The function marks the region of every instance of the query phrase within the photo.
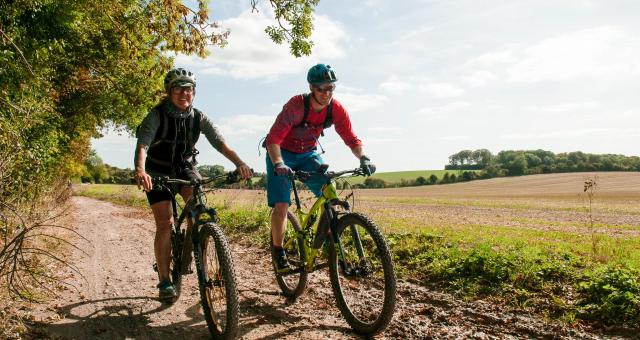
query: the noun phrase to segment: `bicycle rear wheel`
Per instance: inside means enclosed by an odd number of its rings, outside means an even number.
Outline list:
[[[329,249],[329,263],[332,288],[336,297],[338,307],[348,323],[358,333],[372,335],[379,333],[385,329],[391,320],[395,309],[396,280],[390,251],[382,235],[376,225],[364,215],[356,213],[348,213],[339,219],[336,228],[338,243],[330,242]]]
[[[212,223],[207,223],[201,227],[199,237],[200,244],[195,251],[196,265],[202,306],[206,322],[212,337],[218,339],[229,339],[234,338],[237,331],[239,315],[238,313],[239,307],[238,295],[232,258],[226,238],[218,226]]]
[[[273,269],[276,276],[276,280],[284,296],[291,298],[295,298],[301,295],[306,288],[308,274],[305,269],[306,256],[302,248],[304,241],[302,237],[298,237],[302,229],[300,223],[297,218],[292,212],[287,212],[287,224],[284,237],[283,246],[289,261],[291,270],[287,272],[283,273],[278,272],[276,264],[278,259],[272,247],[271,252]]]

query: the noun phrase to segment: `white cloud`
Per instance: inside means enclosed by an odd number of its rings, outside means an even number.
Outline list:
[[[529,45],[520,44],[514,45],[508,45],[496,51],[490,52],[471,59],[462,68],[485,70],[491,69],[495,73],[501,73],[509,82],[526,82],[559,81],[589,77],[599,77],[640,73],[640,38],[627,32],[617,26],[602,26],[560,34]]]
[[[412,48],[413,47],[420,47],[425,40],[425,35],[429,34],[435,30],[435,28],[431,26],[422,25],[401,35],[397,38],[393,40],[392,45],[393,46]]]
[[[368,145],[377,144],[385,144],[399,141],[399,139],[391,138],[375,138],[367,137],[365,138],[367,146]]]
[[[384,82],[379,85],[379,89],[383,91],[398,95],[404,93],[408,90],[413,89],[413,84],[400,80],[396,77],[393,77],[388,80]]]
[[[463,76],[462,79],[463,81],[471,86],[477,87],[486,85],[496,79],[496,76],[492,72],[485,70],[476,70],[468,74]]]
[[[404,132],[405,130],[404,128],[396,127],[371,127],[367,129],[367,131],[375,133],[394,134],[400,134]]]
[[[385,96],[379,95],[364,94],[360,94],[355,92],[345,92],[335,96],[344,106],[349,113],[359,112],[364,111],[381,106],[389,99]]]
[[[471,59],[464,64],[463,67],[490,67],[501,66],[505,64],[511,64],[517,62],[517,57],[515,56],[513,51],[508,49],[491,52],[481,55]],[[509,47],[514,50],[518,48],[515,47]]]
[[[628,48],[638,47],[640,41],[627,36],[624,31],[613,27],[599,27],[565,34],[545,40],[536,45],[530,47],[525,50],[525,58],[512,66],[507,71],[509,80],[513,81],[532,82],[547,80],[562,80],[585,76],[604,76],[614,73],[628,72],[633,61],[628,59]]]
[[[442,106],[434,107],[426,107],[414,112],[413,115],[418,116],[436,118],[444,118],[448,115],[456,112],[466,108],[471,105],[467,102],[453,102]]]
[[[539,112],[559,113],[570,112],[579,112],[592,110],[598,108],[598,104],[593,101],[587,101],[585,102],[576,102],[562,103],[543,106],[532,106],[528,108],[529,110]]]
[[[221,25],[230,29],[229,44],[222,49],[213,49],[211,55],[206,59],[190,56],[178,55],[174,64],[198,68],[201,74],[225,75],[240,79],[262,79],[273,80],[284,74],[294,74],[303,73],[310,66],[320,61],[327,62],[341,58],[345,56],[345,51],[342,45],[349,38],[342,24],[321,15],[316,15],[314,22],[314,31],[311,38],[314,43],[311,56],[299,58],[292,57],[286,42],[281,45],[276,44],[269,39],[264,30],[267,26],[276,24],[271,7],[263,5],[258,13],[253,13],[249,10],[242,12],[239,16],[223,21]]]
[[[435,97],[443,98],[450,97],[455,97],[463,95],[465,92],[465,90],[461,88],[449,83],[439,82],[428,82],[419,85],[419,89]]]
[[[222,134],[225,138],[229,136],[250,136],[263,135],[267,133],[275,118],[274,116],[268,115],[259,115],[246,114],[242,115],[238,115],[224,118],[218,123],[214,122],[219,128]]]
[[[565,140],[569,138],[619,138],[636,137],[640,136],[640,132],[637,129],[627,128],[616,129],[612,128],[585,128],[583,129],[572,129],[549,131],[537,133],[531,132],[518,132],[500,135],[500,139],[519,140],[537,140],[552,139]]]
[[[444,136],[439,138],[440,140],[449,141],[456,141],[467,140],[471,137],[463,135],[462,135],[454,135],[450,136]]]

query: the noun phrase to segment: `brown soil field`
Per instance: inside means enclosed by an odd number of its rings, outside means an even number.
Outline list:
[[[640,172],[585,172],[578,173],[547,174],[498,178],[445,185],[424,186],[394,189],[383,189],[367,190],[367,195],[403,197],[525,197],[569,197],[582,195],[585,180],[589,178],[596,178],[598,186],[597,192],[598,196],[613,197],[623,197],[640,201]]]
[[[380,219],[383,229],[393,229],[392,225],[413,223],[416,228],[441,226],[486,225],[512,228],[559,229],[570,231],[579,231],[589,223],[588,198],[584,191],[584,180],[595,178],[597,186],[592,202],[592,216],[598,228],[616,229],[621,234],[631,233],[636,235],[640,229],[640,173],[630,172],[599,172],[595,173],[573,173],[537,175],[489,179],[454,184],[382,189],[361,189],[355,191],[354,210],[362,211]],[[231,204],[249,204],[256,206],[263,204],[266,200],[264,191],[234,190],[221,190],[216,192],[216,199]],[[309,192],[301,194],[306,205],[314,201]],[[342,196],[347,195],[348,191],[343,191]]]

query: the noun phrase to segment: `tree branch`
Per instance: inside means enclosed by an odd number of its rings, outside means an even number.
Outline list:
[[[13,42],[11,38],[6,35],[4,31],[0,27],[0,32],[5,39],[14,47],[22,58],[25,64],[26,64],[29,71],[35,78],[36,76],[30,64],[27,60],[23,53],[17,45]]]

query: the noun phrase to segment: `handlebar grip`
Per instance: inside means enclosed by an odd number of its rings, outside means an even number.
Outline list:
[[[375,173],[376,169],[376,166],[374,164],[370,164],[369,166],[371,174]]]
[[[230,172],[227,174],[226,183],[229,184],[235,183],[239,181],[239,174],[237,170],[232,171],[234,172]]]

